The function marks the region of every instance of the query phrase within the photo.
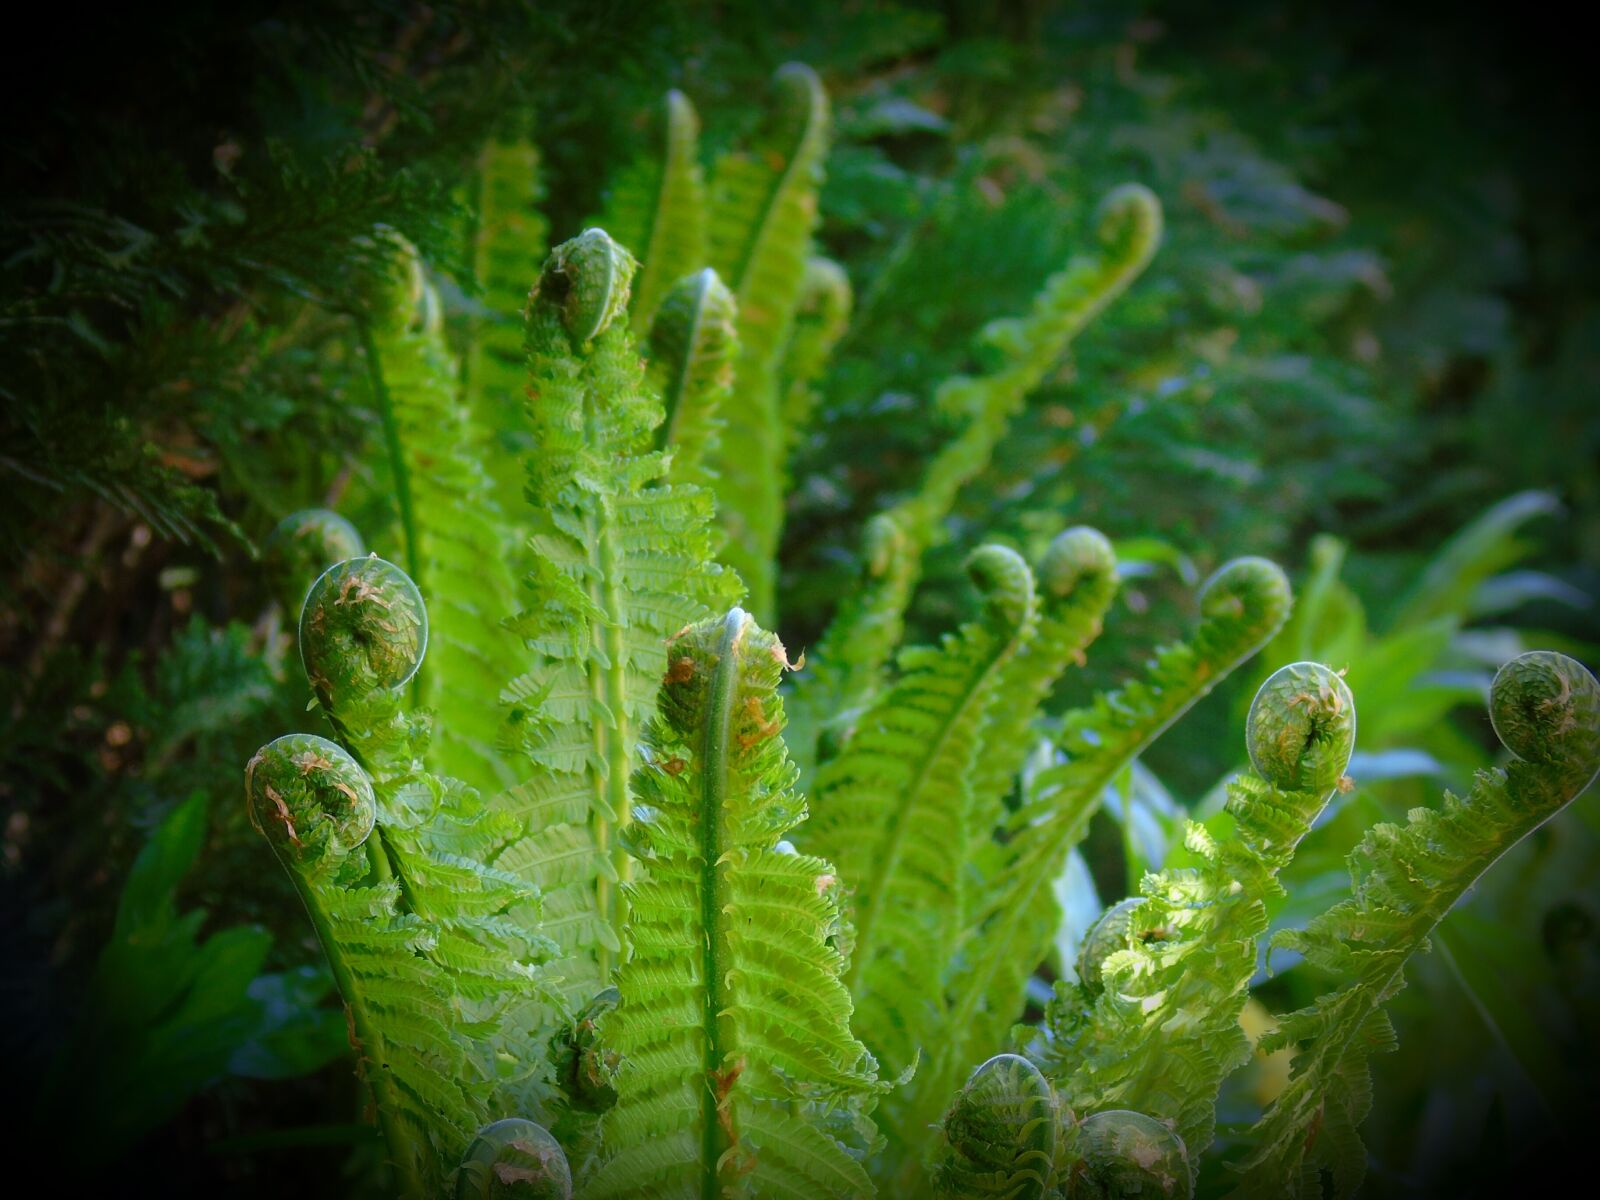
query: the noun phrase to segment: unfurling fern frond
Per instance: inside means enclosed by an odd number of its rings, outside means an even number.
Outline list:
[[[820,738],[836,715],[864,705],[881,685],[883,670],[902,637],[905,612],[919,577],[923,552],[938,540],[960,488],[988,465],[996,446],[1022,404],[1066,352],[1076,335],[1144,270],[1159,242],[1162,222],[1159,201],[1144,187],[1129,184],[1110,193],[1100,207],[1096,250],[1076,256],[1044,285],[1028,317],[991,323],[990,338],[1005,358],[989,375],[948,379],[938,390],[937,407],[966,421],[960,433],[933,458],[916,493],[874,518],[867,532],[863,579],[842,604],[811,657],[812,669],[797,689],[795,720],[801,734]],[[813,747],[801,746],[797,755],[804,766],[812,760]]]
[[[656,445],[673,452],[668,478],[673,483],[709,484],[706,460],[714,455],[723,423],[721,409],[732,388],[734,363],[738,348],[734,299],[713,269],[707,268],[678,281],[667,293],[649,333],[649,382],[661,395],[666,417],[657,432]]]
[[[944,1025],[944,972],[966,919],[967,865],[993,825],[974,811],[971,776],[984,720],[1008,661],[1036,615],[1032,576],[1023,560],[1010,549],[990,544],[973,553],[968,568],[984,597],[983,615],[934,647],[909,648],[901,657],[902,679],[858,717],[847,747],[818,773],[814,819],[804,832],[804,845],[837,864],[846,886],[851,929],[847,981],[857,1006],[857,1031],[890,1070],[909,1068],[923,1048],[948,1035]]]
[[[774,77],[775,98],[762,129],[748,150],[724,155],[713,168],[709,260],[737,299],[740,350],[729,421],[713,466],[717,474],[718,519],[729,537],[722,558],[741,575],[749,589],[751,609],[759,619],[772,621],[775,603],[773,561],[781,531],[785,434],[780,422],[780,368],[799,300],[817,212],[817,197],[828,140],[828,100],[814,71],[800,63],[782,66]]]
[[[1036,775],[1020,809],[1004,823],[1003,836],[979,865],[984,881],[983,901],[965,928],[951,984],[950,1046],[941,1045],[931,1065],[921,1111],[935,1103],[931,1081],[944,1081],[986,1051],[1003,1044],[1022,1010],[1027,978],[1047,956],[1061,916],[1051,883],[1060,876],[1109,783],[1159,734],[1270,638],[1289,615],[1289,583],[1279,568],[1261,559],[1240,559],[1221,568],[1200,593],[1201,623],[1190,641],[1159,648],[1144,677],[1065,715],[1057,744],[1066,759]]]
[[[355,526],[338,514],[326,509],[306,509],[289,514],[277,524],[263,544],[262,563],[269,590],[285,613],[296,619],[310,587],[326,568],[337,562],[366,553],[366,548]]]
[[[938,1194],[951,1200],[980,1200],[986,1196],[1009,1200],[1049,1200],[1058,1195],[1068,1150],[1075,1132],[1071,1111],[1065,1110],[1055,1090],[1031,1062],[1016,1054],[999,1054],[976,1067],[944,1116],[933,1179]]]
[[[471,319],[461,388],[469,417],[481,437],[481,463],[490,480],[497,510],[506,517],[521,515],[524,457],[531,444],[524,404],[523,308],[546,252],[547,228],[535,205],[539,198],[539,152],[526,140],[491,141],[478,160],[476,222],[472,246],[474,272],[480,288],[480,309]]]
[[[604,987],[618,958],[622,907],[619,885],[632,868],[617,836],[632,818],[631,779],[637,734],[652,713],[669,635],[732,601],[738,581],[714,563],[710,495],[696,487],[664,483],[669,457],[653,448],[662,410],[645,377],[624,319],[634,261],[601,230],[590,230],[553,251],[527,308],[528,412],[535,444],[527,463],[530,571],[512,630],[523,639],[526,668],[501,694],[511,713],[510,734],[527,760],[527,774],[499,803],[522,820],[526,834],[501,861],[545,893],[545,931],[563,947],[568,998],[581,1007]]]
[[[647,873],[628,887],[630,956],[618,973],[619,1006],[602,1026],[606,1042],[621,1055],[617,1104],[602,1121],[604,1159],[582,1190],[586,1198],[861,1197],[872,1191],[861,1163],[831,1132],[830,1112],[862,1108],[879,1089],[873,1058],[850,1032],[850,998],[840,978],[838,886],[834,867],[818,858],[794,854],[781,839],[806,815],[781,738],[783,715],[775,685],[788,664],[780,643],[737,607],[723,618],[694,625],[672,640],[658,715],[648,728],[645,759],[637,777],[638,809],[629,837]]]
[[[847,275],[840,265],[827,258],[817,257],[807,259],[788,344],[785,348],[780,373],[783,388],[779,417],[783,433],[785,463],[809,427],[816,400],[816,383],[825,370],[832,352],[848,327],[855,298]]]
[[[513,775],[496,748],[503,719],[496,701],[506,663],[517,645],[501,623],[514,609],[507,524],[480,461],[485,440],[459,399],[454,364],[439,324],[437,296],[425,281],[414,248],[390,233],[397,277],[414,285],[392,290],[383,306],[373,305],[366,328],[370,371],[395,438],[393,468],[403,480],[412,515],[409,570],[419,586],[432,595],[429,670],[421,677],[418,698],[425,706],[450,715],[431,750],[432,761],[440,770],[488,793],[509,784]]]
[[[457,1172],[455,1200],[572,1200],[572,1178],[568,1158],[555,1138],[540,1125],[522,1118],[504,1118],[481,1129],[468,1149]]]
[[[649,154],[624,169],[608,193],[601,225],[620,243],[630,248],[640,261],[631,299],[630,329],[638,339],[647,335],[670,286],[707,263],[707,195],[699,158],[699,119],[691,103],[680,91],[672,90],[665,97],[659,153]]]
[[[1354,703],[1340,676],[1320,664],[1298,663],[1281,668],[1261,688],[1252,707],[1247,740],[1258,774],[1247,774],[1229,783],[1227,807],[1235,822],[1234,835],[1219,843],[1198,823],[1189,822],[1185,841],[1200,865],[1145,876],[1138,905],[1117,905],[1085,942],[1083,978],[1076,984],[1060,984],[1046,1011],[1047,1041],[1038,1054],[1067,1102],[1081,1113],[1130,1108],[1167,1122],[1196,1159],[1212,1143],[1216,1100],[1223,1079],[1249,1059],[1250,1046],[1238,1022],[1257,963],[1257,940],[1267,927],[1266,900],[1284,894],[1276,879],[1342,780],[1356,737]]]
[[[1435,927],[1494,862],[1582,793],[1600,770],[1600,685],[1582,665],[1556,652],[1534,652],[1512,659],[1496,674],[1489,704],[1495,730],[1515,758],[1503,769],[1480,771],[1465,799],[1447,793],[1439,808],[1413,808],[1405,825],[1381,824],[1371,829],[1350,857],[1353,895],[1316,918],[1303,931],[1285,930],[1273,944],[1298,951],[1311,963],[1336,973],[1342,984],[1307,1008],[1288,1014],[1262,1044],[1264,1049],[1294,1048],[1292,1080],[1245,1139],[1254,1147],[1241,1164],[1240,1195],[1267,1197],[1351,1196],[1363,1181],[1365,1157],[1358,1130],[1371,1101],[1370,1054],[1394,1048],[1394,1033],[1381,1006],[1403,986],[1407,959],[1424,948]]]

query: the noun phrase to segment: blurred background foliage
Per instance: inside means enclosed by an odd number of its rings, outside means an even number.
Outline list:
[[[1177,629],[1185,587],[1228,556],[1266,553],[1294,571],[1298,614],[1253,671],[1198,707],[1120,786],[1062,887],[1085,921],[1163,860],[1183,812],[1211,813],[1237,759],[1241,699],[1277,664],[1311,656],[1348,670],[1361,715],[1357,787],[1294,864],[1279,923],[1300,922],[1345,886],[1343,855],[1372,820],[1397,817],[1491,760],[1481,699],[1496,663],[1531,645],[1600,663],[1600,306],[1595,281],[1595,110],[1580,93],[1579,48],[1521,13],[1355,3],[945,3],[265,4],[157,6],[94,14],[51,10],[6,49],[0,241],[0,799],[6,812],[0,884],[6,1058],[49,1108],[106,1124],[105,1163],[131,1148],[174,1166],[173,1193],[226,1181],[243,1195],[293,1182],[321,1195],[356,1156],[373,1154],[325,977],[280,872],[268,869],[238,801],[241,764],[268,735],[307,724],[278,609],[265,599],[255,548],[280,516],[304,505],[336,504],[382,551],[395,519],[373,444],[380,434],[350,328],[381,221],[422,247],[458,325],[476,312],[467,245],[473,160],[486,138],[536,131],[549,229],[564,239],[601,208],[608,179],[646,146],[661,93],[673,85],[695,97],[713,151],[751,128],[769,72],[791,58],[818,68],[837,110],[819,241],[853,279],[857,312],[822,384],[818,423],[798,449],[783,558],[784,640],[813,641],[851,577],[861,522],[908,489],[953,422],[930,407],[936,381],[986,359],[985,323],[1018,311],[1075,244],[1099,195],[1130,178],[1156,189],[1168,213],[1165,243],[1145,277],[1094,326],[1014,425],[989,472],[965,491],[912,610],[916,634],[929,640],[961,615],[960,557],[983,534],[1035,551],[1067,524],[1093,523],[1115,540],[1130,580],[1097,653],[1060,702],[1120,678],[1149,639]],[[1489,877],[1396,1002],[1401,1052],[1377,1064],[1372,1194],[1466,1188],[1484,1146],[1517,1156],[1595,1107],[1582,1081],[1600,1035],[1600,803],[1590,795]],[[1277,961],[1257,1016],[1306,1002],[1319,982]],[[1249,1120],[1282,1065],[1261,1062],[1234,1082],[1225,1117]]]

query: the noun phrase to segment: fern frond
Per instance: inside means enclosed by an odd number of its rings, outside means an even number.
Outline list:
[[[973,811],[971,776],[985,716],[1003,671],[1035,615],[1032,577],[1021,557],[1001,546],[982,546],[968,566],[985,599],[983,617],[947,637],[941,646],[910,648],[901,656],[903,678],[860,716],[847,747],[819,772],[815,816],[804,832],[804,845],[837,864],[847,888],[852,943],[846,980],[857,1005],[857,1031],[890,1070],[903,1071],[936,1040],[949,1035],[943,1024],[943,974],[967,917],[966,871],[979,839],[987,839],[991,825]],[[911,1139],[917,1130],[897,1131]]]
[[[994,1196],[1005,1200],[1047,1200],[1056,1195],[1073,1130],[1071,1112],[1064,1109],[1054,1089],[1032,1063],[1018,1055],[1000,1053],[975,1069],[944,1115],[933,1182],[939,1196],[954,1200],[976,1200]]]
[[[1022,1011],[1027,979],[1047,955],[1061,915],[1051,886],[1082,837],[1107,785],[1170,724],[1272,637],[1289,613],[1289,582],[1277,567],[1261,559],[1240,559],[1222,567],[1201,592],[1201,623],[1190,641],[1159,648],[1145,675],[1065,716],[1057,744],[1067,760],[1039,773],[1018,811],[1006,821],[1001,840],[979,865],[984,881],[984,902],[966,927],[950,988],[952,1047],[941,1047],[928,1077],[946,1079],[964,1063],[1003,1043]],[[930,1081],[922,1098],[923,1111],[936,1102]]]
[[[366,554],[366,547],[355,527],[337,513],[324,509],[306,509],[289,514],[278,523],[263,544],[262,564],[268,587],[284,612],[296,620],[310,587],[326,568],[336,562]]]
[[[699,158],[699,119],[689,99],[676,89],[668,92],[664,102],[660,153],[647,155],[624,169],[608,192],[601,224],[618,242],[635,252],[641,264],[633,284],[630,325],[635,338],[645,338],[671,285],[703,267],[707,261],[707,195]]]
[[[670,634],[728,604],[739,584],[713,561],[710,494],[691,486],[665,484],[668,457],[652,448],[662,414],[623,320],[633,268],[631,257],[601,230],[591,230],[554,250],[529,303],[526,338],[530,372],[528,411],[535,446],[527,461],[531,570],[525,583],[524,609],[510,624],[523,643],[526,668],[501,694],[511,713],[511,735],[529,763],[526,779],[507,793],[503,804],[523,821],[525,835],[506,860],[545,894],[550,934],[563,948],[567,995],[577,1004],[587,1003],[608,981],[620,949],[621,893],[631,861],[617,839],[633,813],[629,784],[638,732],[651,715]]]
[[[479,284],[481,309],[471,320],[463,368],[462,393],[471,420],[481,436],[480,456],[498,511],[508,520],[522,512],[523,459],[532,443],[523,404],[526,373],[524,364],[522,316],[531,283],[537,279],[546,251],[547,227],[536,207],[540,195],[538,150],[526,138],[490,142],[480,154],[477,170],[476,226],[472,245],[474,273]]]
[[[828,140],[829,108],[821,83],[811,68],[794,62],[781,67],[773,79],[775,98],[762,128],[750,149],[721,157],[713,170],[709,260],[737,299],[740,350],[728,424],[713,466],[717,474],[718,517],[728,536],[722,559],[737,571],[749,589],[749,606],[760,620],[774,619],[774,559],[781,530],[785,434],[780,423],[779,371],[802,287],[812,233],[817,220],[817,197]]]
[[[1260,774],[1246,774],[1229,784],[1227,807],[1235,822],[1235,836],[1218,843],[1197,823],[1189,822],[1185,841],[1200,865],[1145,876],[1138,905],[1119,905],[1108,914],[1110,927],[1087,939],[1079,985],[1060,984],[1046,1012],[1047,1041],[1039,1056],[1067,1103],[1082,1113],[1129,1108],[1168,1123],[1187,1148],[1192,1166],[1212,1141],[1217,1097],[1223,1079],[1249,1059],[1250,1046],[1238,1021],[1257,962],[1256,941],[1267,928],[1266,900],[1284,894],[1277,877],[1342,780],[1355,740],[1355,706],[1341,678],[1320,664],[1302,663],[1282,667],[1260,688],[1247,732],[1251,760]]]
[[[1394,1033],[1381,1006],[1403,986],[1405,965],[1476,881],[1513,846],[1583,793],[1600,769],[1600,685],[1580,663],[1551,651],[1520,655],[1501,668],[1491,688],[1490,706],[1496,732],[1515,757],[1504,769],[1480,771],[1465,799],[1447,793],[1439,808],[1413,808],[1405,825],[1381,824],[1372,828],[1350,857],[1353,896],[1312,920],[1304,931],[1285,930],[1273,944],[1301,952],[1309,963],[1334,971],[1344,982],[1336,990],[1284,1018],[1263,1049],[1294,1048],[1291,1082],[1247,1136],[1254,1148],[1242,1162],[1238,1194],[1249,1196],[1350,1196],[1361,1186],[1366,1158],[1358,1132],[1371,1102],[1370,1055],[1395,1048]]]
[[[826,861],[789,852],[780,840],[806,815],[781,738],[783,716],[775,685],[787,664],[782,645],[737,607],[724,618],[696,624],[672,641],[659,710],[646,735],[647,752],[635,784],[640,805],[629,837],[648,875],[629,885],[631,956],[618,972],[619,1006],[602,1027],[608,1045],[621,1054],[616,1105],[603,1120],[604,1160],[583,1188],[585,1197],[857,1197],[872,1193],[861,1163],[827,1131],[824,1112],[862,1106],[878,1089],[874,1059],[850,1032],[850,998],[840,978],[836,872]]]
[[[707,458],[714,456],[723,423],[720,411],[732,388],[734,364],[738,349],[735,306],[732,295],[710,267],[677,281],[663,299],[649,335],[649,381],[661,396],[666,416],[655,437],[657,446],[673,453],[668,478],[671,483],[709,484],[711,478],[705,466]]]
[[[438,297],[424,280],[415,251],[395,235],[390,235],[400,284],[372,306],[367,325],[369,368],[391,418],[411,507],[416,550],[408,568],[418,585],[432,595],[429,670],[420,677],[419,702],[450,717],[431,749],[432,762],[442,771],[488,793],[500,789],[514,778],[497,748],[503,718],[495,700],[503,680],[503,665],[515,652],[516,642],[501,623],[513,609],[514,586],[506,554],[510,536],[480,460],[485,438],[459,400],[454,364],[440,327]]]
[[[1161,210],[1154,194],[1135,184],[1111,192],[1102,203],[1096,230],[1097,249],[1074,257],[1046,283],[1026,318],[992,322],[986,336],[1005,358],[999,367],[985,376],[952,378],[940,386],[935,403],[945,412],[967,419],[963,430],[932,459],[917,492],[873,519],[863,557],[864,577],[839,610],[812,654],[812,670],[796,689],[796,725],[821,737],[828,722],[868,701],[881,683],[884,668],[902,637],[905,612],[920,575],[922,553],[938,540],[960,487],[986,467],[1014,415],[1089,322],[1128,287],[1149,262],[1161,237]],[[800,761],[809,762],[812,749],[801,747]]]
[[[809,427],[816,400],[816,382],[824,372],[834,349],[849,325],[854,299],[849,279],[841,265],[823,257],[812,257],[806,261],[792,327],[779,372],[783,384],[779,416],[784,438],[784,464]]]

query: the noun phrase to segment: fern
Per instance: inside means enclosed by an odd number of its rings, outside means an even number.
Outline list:
[[[1218,843],[1197,823],[1189,822],[1185,841],[1200,865],[1145,876],[1140,902],[1112,910],[1111,927],[1086,939],[1080,985],[1059,984],[1046,1013],[1047,1042],[1040,1056],[1067,1103],[1080,1112],[1130,1108],[1167,1122],[1186,1146],[1192,1169],[1213,1138],[1216,1097],[1224,1078],[1250,1058],[1250,1046],[1238,1021],[1257,962],[1256,942],[1267,926],[1266,900],[1284,894],[1276,878],[1341,782],[1355,741],[1355,712],[1350,693],[1338,676],[1316,663],[1282,667],[1260,688],[1246,727],[1250,756],[1258,774],[1246,774],[1229,784],[1227,809],[1235,821],[1235,836]]]
[[[631,248],[641,260],[633,288],[629,326],[637,339],[647,335],[670,288],[680,279],[702,268],[707,262],[707,196],[699,158],[699,119],[691,103],[681,92],[672,89],[664,100],[661,155],[646,155],[623,171],[609,192],[601,223],[618,242]]]
[[[804,843],[837,864],[847,885],[852,929],[847,981],[858,1008],[857,1029],[874,1052],[895,1072],[911,1067],[921,1049],[944,1035],[943,971],[965,922],[967,899],[963,868],[991,827],[974,811],[970,778],[986,714],[1005,667],[1034,618],[1033,580],[1025,563],[1009,549],[988,545],[974,553],[968,568],[984,596],[983,618],[963,627],[937,648],[911,648],[902,655],[903,678],[860,716],[847,747],[818,774],[816,815]]]
[[[1410,956],[1424,949],[1435,927],[1495,862],[1584,791],[1600,769],[1600,686],[1584,667],[1560,654],[1533,651],[1502,666],[1491,687],[1490,706],[1496,732],[1515,758],[1505,768],[1479,772],[1465,799],[1447,793],[1440,808],[1413,808],[1405,825],[1377,824],[1350,856],[1353,896],[1314,919],[1304,931],[1285,930],[1273,944],[1301,952],[1310,963],[1336,973],[1341,985],[1306,1008],[1287,1015],[1261,1047],[1295,1049],[1292,1080],[1246,1138],[1254,1147],[1241,1163],[1240,1194],[1252,1196],[1349,1196],[1362,1184],[1366,1156],[1357,1131],[1372,1101],[1368,1056],[1395,1047],[1394,1032],[1381,1006],[1404,985],[1404,968]]]
[[[430,612],[432,648],[428,672],[419,676],[418,698],[425,706],[451,715],[432,748],[432,760],[443,771],[489,793],[507,784],[513,776],[496,748],[503,720],[494,700],[516,643],[500,622],[513,608],[513,583],[507,563],[505,521],[479,460],[485,440],[458,399],[455,369],[439,325],[439,299],[425,280],[415,251],[392,234],[397,283],[377,296],[365,330],[370,371],[399,449],[392,467],[412,510],[408,539],[409,571],[417,585],[437,597]]]
[[[784,438],[783,457],[786,464],[800,438],[808,431],[816,401],[816,384],[849,324],[854,298],[848,276],[840,265],[827,258],[813,257],[806,261],[789,340],[784,351],[780,373],[783,389],[779,416]]]
[[[583,1189],[585,1197],[841,1197],[869,1195],[872,1187],[859,1161],[829,1132],[824,1112],[860,1106],[878,1090],[873,1059],[849,1031],[850,999],[840,978],[842,959],[830,942],[839,929],[836,872],[826,861],[788,851],[779,840],[806,816],[781,739],[783,716],[775,685],[787,663],[782,646],[737,607],[724,618],[694,625],[672,641],[659,715],[646,734],[647,753],[636,784],[640,802],[631,839],[649,875],[629,885],[631,956],[619,973],[620,1006],[604,1026],[605,1037],[622,1056],[617,1105],[603,1120],[605,1158]]]
[[[738,352],[734,300],[713,269],[706,268],[675,283],[665,297],[649,334],[649,380],[660,391],[666,416],[657,432],[657,446],[673,451],[668,477],[672,483],[710,484],[706,461],[715,454],[723,422],[719,411],[732,388],[734,361]]]
[[[529,301],[526,336],[530,376],[528,415],[535,442],[527,463],[531,562],[523,609],[510,626],[524,642],[527,669],[502,691],[510,710],[510,732],[526,758],[529,772],[501,801],[528,833],[514,850],[515,868],[545,894],[545,931],[563,947],[568,998],[585,1004],[608,982],[621,947],[622,899],[618,885],[630,875],[631,861],[617,837],[631,819],[630,777],[638,732],[649,718],[665,657],[664,638],[729,601],[738,582],[713,562],[710,496],[698,488],[663,483],[669,458],[651,447],[663,411],[650,391],[624,322],[634,261],[601,230],[591,230],[554,250]]]
[[[981,377],[955,377],[941,385],[935,403],[946,414],[966,420],[963,429],[931,460],[918,491],[872,520],[863,554],[864,574],[857,588],[845,599],[812,656],[813,668],[797,689],[796,723],[805,737],[820,738],[829,722],[869,700],[881,683],[883,669],[902,637],[905,611],[919,578],[922,553],[938,540],[960,487],[986,467],[1014,414],[1064,354],[1078,333],[1143,271],[1161,238],[1161,214],[1158,200],[1145,188],[1132,184],[1110,193],[1102,204],[1096,230],[1097,251],[1076,256],[1044,285],[1027,318],[993,322],[986,335],[1004,357],[1000,367]],[[813,748],[802,746],[801,762],[809,766]]]
[[[773,562],[782,525],[784,434],[780,421],[780,369],[802,289],[810,241],[817,218],[817,196],[828,137],[828,100],[813,70],[793,62],[779,69],[774,78],[775,99],[764,126],[748,151],[724,155],[716,164],[711,188],[710,262],[737,298],[740,352],[730,412],[739,418],[728,425],[713,466],[718,475],[718,514],[728,539],[722,557],[747,583],[750,607],[758,618],[771,621],[775,606]]]

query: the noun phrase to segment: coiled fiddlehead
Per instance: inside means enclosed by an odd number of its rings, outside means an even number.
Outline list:
[[[1127,1110],[1107,1110],[1088,1117],[1078,1126],[1076,1150],[1081,1159],[1074,1167],[1070,1193],[1075,1200],[1153,1200],[1157,1198],[1188,1200],[1193,1194],[1192,1167],[1183,1139],[1165,1124],[1143,1113]]]
[[[1131,936],[1138,936],[1134,929],[1139,909],[1144,906],[1144,899],[1131,896],[1106,909],[1085,933],[1078,958],[1078,977],[1083,987],[1092,994],[1103,990],[1103,966],[1106,959],[1129,943]]]
[[[1394,1048],[1396,1036],[1381,1006],[1403,986],[1405,964],[1491,865],[1584,792],[1600,769],[1600,685],[1582,665],[1564,655],[1538,650],[1504,664],[1491,685],[1489,708],[1495,730],[1515,756],[1504,769],[1480,771],[1466,798],[1446,793],[1440,806],[1412,808],[1404,825],[1382,823],[1370,829],[1349,859],[1353,894],[1300,929],[1282,931],[1273,946],[1289,948],[1345,982],[1310,1006],[1280,1017],[1278,1029],[1261,1041],[1262,1050],[1294,1049],[1292,1079],[1245,1139],[1253,1148],[1240,1164],[1239,1194],[1256,1198],[1354,1195],[1364,1177],[1366,1156],[1358,1131],[1371,1104],[1370,1054]]]
[[[1338,785],[1355,741],[1355,706],[1345,681],[1322,664],[1302,662],[1280,667],[1257,691],[1246,719],[1246,746],[1254,770],[1275,787],[1288,791],[1326,790]]]
[[[605,331],[617,317],[626,312],[637,262],[631,254],[601,229],[592,228],[557,246],[545,263],[538,283],[528,300],[530,313],[542,303],[554,305],[574,347],[582,347]]]
[[[1057,1195],[1058,1176],[1072,1131],[1072,1114],[1064,1107],[1050,1084],[1031,1062],[1015,1054],[998,1054],[976,1068],[945,1114],[933,1180],[940,1195],[955,1200],[980,1200],[984,1197],[1002,1197],[1006,1200],[1044,1200]]]
[[[334,564],[317,579],[307,595],[300,622],[301,652],[306,674],[323,705],[334,708],[374,690],[399,688],[411,680],[423,661],[428,635],[427,613],[415,583],[397,566],[374,555]]]
[[[567,1157],[554,1137],[539,1124],[520,1118],[504,1118],[479,1130],[461,1162],[456,1181],[455,1200],[571,1200],[573,1184]]]
[[[706,460],[714,454],[723,420],[720,411],[733,385],[734,362],[738,350],[735,303],[732,294],[710,267],[677,281],[662,300],[649,335],[649,380],[661,395],[666,418],[655,434],[658,447],[672,450],[673,459],[668,478],[673,483],[709,483]]]
[[[367,841],[376,822],[376,807],[371,780],[345,749],[325,738],[307,734],[290,734],[278,738],[253,755],[246,769],[246,790],[251,823],[268,841],[277,855],[293,870],[317,872],[338,864]]]
[[[287,614],[298,614],[313,582],[333,563],[365,554],[366,549],[359,533],[351,523],[337,513],[324,509],[306,509],[289,514],[276,525],[263,545],[262,562],[269,590]]]

